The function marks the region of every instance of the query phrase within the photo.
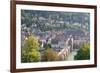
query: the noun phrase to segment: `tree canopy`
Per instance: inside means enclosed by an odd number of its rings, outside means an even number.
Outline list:
[[[57,61],[59,58],[57,52],[56,52],[51,48],[49,48],[45,50],[45,57],[47,61]]]
[[[39,48],[40,44],[38,42],[37,38],[33,35],[29,36],[24,42],[24,45],[21,50],[21,62],[33,62],[36,61],[34,62],[40,61],[40,55]]]
[[[88,44],[83,44],[80,49],[77,53],[74,58],[76,60],[85,60],[90,59],[90,45]]]

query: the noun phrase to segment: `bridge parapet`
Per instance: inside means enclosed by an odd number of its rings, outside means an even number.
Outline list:
[[[72,52],[73,48],[73,38],[71,34],[70,37],[66,40],[66,44],[65,48],[61,50],[58,54],[58,56],[60,56],[62,60],[66,60],[69,54]]]

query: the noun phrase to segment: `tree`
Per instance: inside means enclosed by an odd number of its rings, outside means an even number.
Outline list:
[[[45,43],[43,47],[46,49],[51,48],[51,44],[49,44]]]
[[[40,44],[38,42],[37,38],[33,35],[29,36],[24,42],[24,45],[21,50],[21,62],[36,62],[40,61],[40,55],[39,48]]]
[[[57,52],[56,52],[51,48],[49,48],[45,50],[45,52],[44,56],[47,62],[48,61],[57,61],[59,57],[58,58]]]
[[[80,49],[77,53],[74,58],[76,60],[85,60],[90,59],[90,45],[88,44],[83,44]]]

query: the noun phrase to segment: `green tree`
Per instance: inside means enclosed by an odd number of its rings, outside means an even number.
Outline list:
[[[33,35],[29,36],[24,42],[24,45],[21,50],[21,62],[36,62],[40,61],[40,55],[39,48],[40,44],[38,42],[37,38]]]
[[[51,48],[51,44],[49,44],[45,43],[43,47],[46,49],[49,48]]]
[[[88,44],[83,44],[80,49],[77,53],[74,58],[76,60],[85,60],[90,59],[90,45]]]

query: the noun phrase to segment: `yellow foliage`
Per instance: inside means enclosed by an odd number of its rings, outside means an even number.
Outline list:
[[[40,56],[39,47],[39,43],[37,38],[33,35],[29,36],[24,42],[24,46],[22,47],[22,51],[21,55],[22,53],[21,57],[21,61],[24,62],[35,62],[40,61]]]
[[[25,41],[25,46],[24,44],[25,48],[35,49],[38,50],[39,49],[39,45],[38,40],[35,36],[32,35],[28,37]]]

